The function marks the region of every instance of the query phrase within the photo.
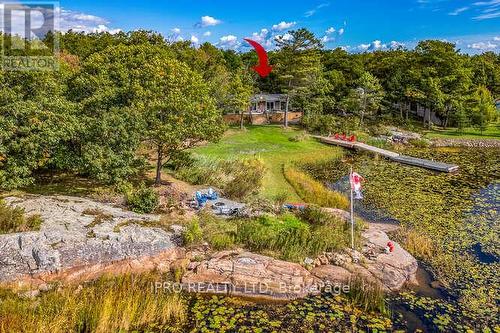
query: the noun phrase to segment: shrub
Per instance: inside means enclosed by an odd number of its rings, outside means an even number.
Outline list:
[[[142,185],[135,189],[130,190],[125,193],[126,202],[131,210],[137,213],[150,213],[154,211],[158,205],[159,201],[158,194],[151,188]]]
[[[203,233],[199,223],[198,220],[194,219],[187,226],[185,230],[182,235],[183,239],[185,245],[193,245],[199,243],[203,240]]]
[[[433,259],[434,245],[431,239],[425,235],[416,231],[417,230],[406,228],[399,228],[395,233],[395,238],[400,241],[402,246],[408,251],[416,257],[420,259],[427,260]]]
[[[215,250],[220,250],[229,249],[234,246],[235,242],[237,227],[234,221],[224,219],[216,217],[215,215],[208,211],[202,211],[199,215],[199,219],[202,230],[204,240],[208,242]]]
[[[310,132],[319,134],[326,135],[330,133],[350,133],[356,130],[358,121],[357,121],[351,117],[346,117],[331,115],[319,115],[307,115],[303,117],[302,123],[305,128]]]
[[[307,137],[307,133],[304,131],[300,132],[302,133],[293,136],[289,138],[289,141],[294,142],[300,142],[304,141]]]
[[[220,161],[199,157],[190,167],[182,168],[176,173],[176,177],[192,184],[201,185],[208,185],[216,187],[222,190],[227,197],[237,200],[241,200],[250,195],[258,193],[262,185],[262,181],[266,171],[265,166],[263,161],[257,158],[228,160]]]
[[[227,170],[232,177],[223,187],[224,194],[230,198],[235,199],[242,199],[249,195],[258,193],[262,185],[262,181],[266,171],[263,161],[255,158],[256,159],[249,159],[230,161],[226,161],[222,163],[222,169]]]
[[[290,183],[297,193],[305,202],[318,205],[322,207],[336,208],[345,209],[349,206],[348,199],[338,192],[331,191],[328,189],[321,183],[313,179],[312,177],[290,165],[284,165],[284,174],[286,179]]]
[[[382,288],[378,283],[374,282],[370,282],[363,279],[359,277],[356,277],[350,281],[350,285],[349,292],[347,296],[352,303],[356,306],[361,308],[366,311],[373,312],[378,312],[386,314],[390,311],[385,301],[385,297],[384,292]]]
[[[169,156],[169,160],[166,164],[167,167],[173,170],[178,170],[182,168],[185,168],[190,167],[195,163],[195,159],[192,157],[190,152],[184,151],[178,151],[174,152]]]
[[[427,148],[431,145],[430,141],[429,141],[425,139],[410,139],[409,142],[411,145],[417,148]]]
[[[281,208],[286,202],[288,198],[288,192],[286,191],[282,191],[273,196],[273,200],[278,207],[279,208]]]
[[[26,218],[24,209],[17,207],[10,207],[5,204],[1,199],[0,202],[0,234],[7,233],[12,233],[39,230],[42,223],[43,222],[39,215],[32,215]]]
[[[332,225],[337,223],[341,223],[340,219],[327,212],[319,207],[315,205],[309,205],[303,210],[298,213],[301,219],[313,225],[321,226],[328,225]]]

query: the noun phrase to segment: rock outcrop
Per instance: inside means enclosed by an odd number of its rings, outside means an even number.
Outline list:
[[[27,215],[39,214],[43,221],[40,231],[0,235],[0,283],[32,284],[41,283],[48,279],[52,280],[58,278],[69,280],[99,276],[101,272],[137,270],[155,265],[159,265],[179,255],[177,247],[174,241],[175,235],[155,226],[160,216],[139,214],[87,199],[62,196],[27,196],[22,198],[10,197],[3,200],[10,205],[23,208]]]
[[[78,282],[96,278],[103,274],[138,273],[155,269],[162,271],[174,270],[183,273],[182,282],[189,291],[264,297],[276,299],[293,299],[319,293],[323,288],[334,285],[347,285],[352,278],[358,276],[382,285],[386,290],[399,290],[405,283],[414,281],[418,265],[416,260],[396,243],[392,253],[385,253],[384,249],[389,241],[386,231],[387,226],[372,224],[362,234],[365,242],[361,252],[348,250],[338,253],[325,253],[314,260],[309,260],[306,266],[240,250],[210,253],[208,246],[187,250],[176,245],[175,240],[183,230],[181,226],[174,227],[167,231],[159,227],[159,216],[138,214],[105,204],[82,198],[58,196],[28,196],[21,198],[12,197],[4,199],[8,204],[24,208],[27,214],[39,214],[43,221],[40,231],[0,235],[0,284],[14,286],[42,287],[53,281]],[[329,211],[341,218],[348,218],[345,212],[338,210]]]
[[[325,287],[338,285],[345,286],[355,277],[378,284],[385,290],[394,291],[401,289],[406,283],[414,283],[418,264],[413,257],[396,243],[393,253],[385,253],[385,248],[390,239],[383,230],[384,226],[373,224],[362,234],[366,241],[362,252],[348,250],[341,253],[326,253],[318,257],[313,263],[313,267],[310,271],[298,264],[277,260],[272,258],[243,251],[225,251],[214,254],[209,259],[199,262],[191,262],[186,273],[182,279],[187,288],[194,291],[264,297],[268,296],[277,299],[294,299],[317,293]]]
[[[238,251],[224,251],[216,254],[208,260],[192,265],[190,270],[183,276],[182,281],[189,290],[226,293],[237,295],[268,297],[275,299],[292,299],[305,296],[319,292],[318,281],[309,271],[299,264],[287,262],[240,250]]]

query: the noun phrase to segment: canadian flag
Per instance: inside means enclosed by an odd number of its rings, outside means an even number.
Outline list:
[[[355,199],[359,199],[357,200],[363,199],[362,191],[361,193],[362,187],[361,182],[365,180],[364,179],[362,176],[355,172],[352,172],[350,176],[350,181],[351,187],[355,193],[356,194]]]

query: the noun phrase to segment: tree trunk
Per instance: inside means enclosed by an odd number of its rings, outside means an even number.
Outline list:
[[[428,121],[427,126],[428,124],[428,129],[431,129],[432,127],[432,123],[431,119],[432,119],[431,117],[432,113],[432,109],[433,108],[429,109],[428,116]]]
[[[287,95],[286,104],[284,118],[284,127],[287,128],[288,126],[288,118],[289,102],[290,98],[288,94]]]
[[[161,185],[161,174],[163,162],[163,155],[162,146],[160,145],[158,146],[157,155],[157,163],[156,174],[155,185],[157,186]]]
[[[450,110],[451,109],[447,108],[446,113],[444,124],[444,129],[447,129],[449,120],[449,116]]]
[[[244,126],[244,112],[241,112],[240,119],[240,129],[243,130]],[[251,111],[252,110],[248,111],[251,112]]]
[[[411,103],[409,102],[405,102],[406,110],[406,121],[410,120],[409,119],[409,111],[411,107]]]
[[[401,120],[404,120],[403,113],[403,104],[400,100],[399,104],[400,112],[400,116]]]

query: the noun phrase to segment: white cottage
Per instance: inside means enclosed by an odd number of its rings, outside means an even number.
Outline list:
[[[282,94],[259,94],[252,96],[251,100],[250,113],[267,113],[284,112],[286,108],[286,95]]]

